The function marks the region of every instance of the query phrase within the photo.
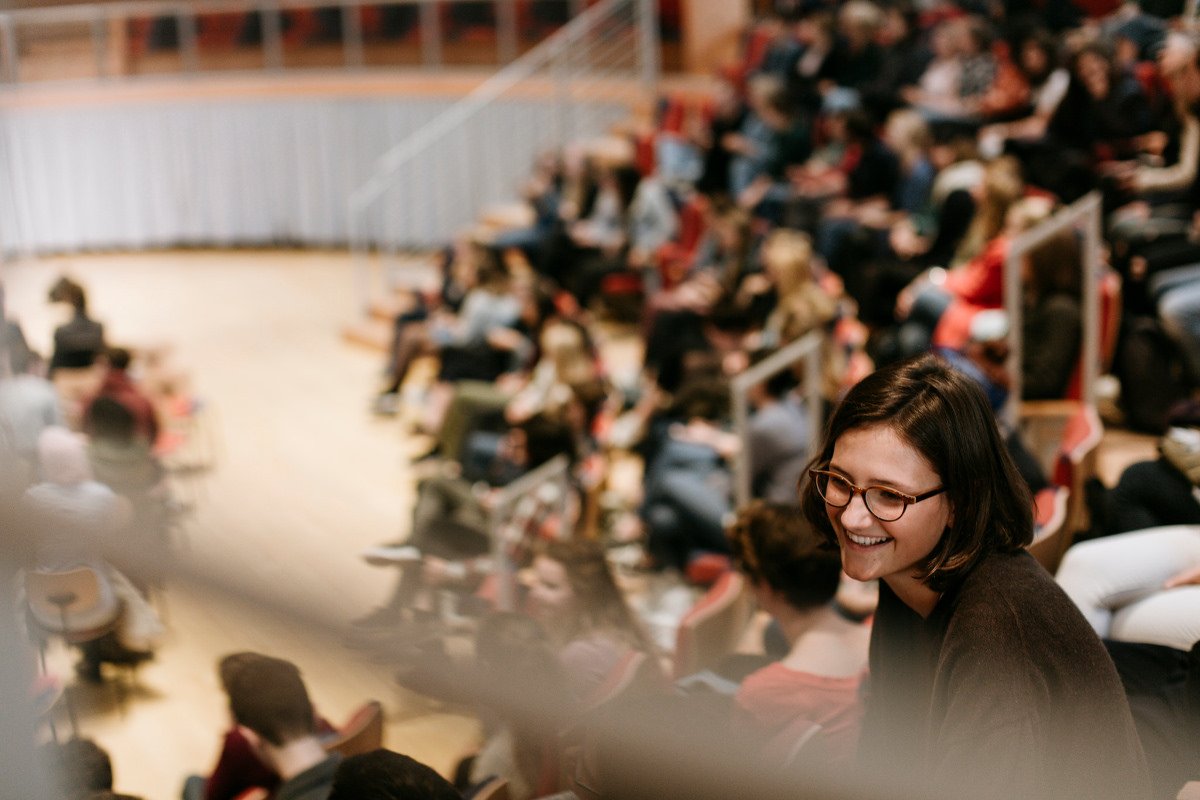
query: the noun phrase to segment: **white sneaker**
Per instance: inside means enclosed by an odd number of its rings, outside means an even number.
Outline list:
[[[387,546],[370,548],[361,552],[361,557],[369,564],[377,566],[388,566],[420,562],[422,558],[421,552],[415,547],[408,545],[401,546]]]

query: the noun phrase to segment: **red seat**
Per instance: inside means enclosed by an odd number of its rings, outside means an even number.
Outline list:
[[[676,679],[689,675],[714,664],[735,649],[752,613],[753,600],[745,578],[738,572],[731,570],[726,572],[683,618],[676,635],[676,647],[672,671]]]

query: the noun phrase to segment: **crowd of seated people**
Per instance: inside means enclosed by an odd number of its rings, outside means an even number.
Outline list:
[[[733,377],[811,330],[832,342],[822,354],[822,395],[832,407],[869,371],[935,349],[982,385],[995,412],[1014,381],[1005,372],[1004,264],[1013,241],[1092,189],[1102,192],[1110,266],[1129,287],[1113,358],[1126,418],[1135,427],[1162,431],[1146,403],[1157,365],[1181,396],[1194,386],[1186,289],[1194,285],[1193,196],[1197,183],[1194,105],[1200,98],[1197,42],[1155,6],[1083,10],[1062,2],[1042,14],[1008,4],[786,3],[747,35],[741,63],[723,73],[712,99],[665,98],[657,129],[619,134],[619,142],[578,143],[538,162],[526,196],[534,222],[475,242],[539,298],[526,326],[506,325],[531,344],[532,356],[490,386],[448,380],[450,434],[428,425],[439,443],[433,455],[465,473],[472,468],[468,442],[499,441],[520,418],[518,398],[563,396],[578,413],[576,487],[593,459],[631,450],[645,466],[641,491],[623,501],[645,553],[640,566],[684,573],[713,552],[744,566],[748,544],[726,536],[734,517],[733,467],[740,457],[750,462],[754,497],[792,503],[816,433],[797,398],[803,371],[794,367],[750,391],[750,428],[733,434],[729,396]],[[1083,311],[1083,234],[1067,230],[1026,253],[1022,266],[1023,399],[1057,399],[1077,390]],[[1155,605],[1185,610],[1197,575],[1182,550],[1193,531],[1178,527],[1145,533],[1147,569],[1138,579],[1139,609],[1113,609],[1104,565],[1129,561],[1118,546],[1141,548],[1139,539],[1082,545],[1064,561],[1063,590],[1041,587],[1062,608],[1078,607],[1070,632],[1081,641],[1134,628],[1139,613],[1156,618]],[[1094,533],[1133,508],[1123,499],[1140,491],[1150,512],[1180,511],[1161,523],[1153,516],[1104,533],[1195,523],[1188,471],[1166,460],[1137,466],[1106,497],[1093,485],[1095,514]],[[638,323],[645,351],[639,375],[603,375],[590,342],[606,336],[605,311],[616,309],[631,285],[642,292]],[[448,565],[425,543],[413,553],[400,543],[367,559],[402,565],[401,587],[444,578]],[[1121,685],[1091,641],[1087,652],[1118,707]],[[1135,768],[1143,755],[1131,746],[1123,787],[1136,794],[1146,788]],[[1150,497],[1167,484],[1136,472],[1169,470],[1176,498],[1167,505]],[[1153,642],[1185,657],[1194,633],[1186,629]],[[515,558],[536,586],[545,567],[532,547]],[[783,590],[750,569],[765,608]],[[1046,480],[1023,457],[1021,486],[1037,490]],[[535,540],[584,528],[585,513],[554,530],[531,533]],[[456,553],[455,577],[490,563]],[[1139,358],[1153,325],[1157,359]],[[1133,731],[1127,713],[1115,707],[1127,746]],[[1150,765],[1162,764],[1162,747],[1146,743]],[[1136,701],[1133,717],[1143,738],[1151,736]],[[488,542],[477,513],[477,556]],[[572,348],[556,344],[570,328]],[[1005,431],[1015,457],[1020,443]]]
[[[30,632],[75,635],[88,633],[76,671],[83,680],[100,682],[103,664],[135,664],[150,658],[165,630],[147,595],[162,582],[172,507],[164,469],[153,449],[160,432],[159,411],[130,371],[132,356],[127,349],[105,347],[102,324],[88,317],[86,290],[71,278],[61,277],[51,288],[47,300],[65,307],[71,317],[54,330],[54,352],[48,363],[27,345],[18,323],[9,320],[0,383],[0,425],[5,435],[5,500],[14,502],[13,568],[42,574],[86,570],[94,576],[98,597],[88,610],[71,615],[65,624],[43,604],[30,603]],[[66,411],[73,402],[76,414]]]
[[[1015,239],[1092,189],[1102,192],[1105,242],[1126,294],[1114,363],[1129,424],[1163,433],[1167,419],[1148,395],[1196,388],[1196,198],[1200,44],[1175,23],[1133,3],[1091,12],[1064,1],[1036,4],[780,2],[708,103],[668,97],[662,118],[683,115],[681,124],[573,146],[539,161],[529,187],[532,224],[451,245],[436,298],[418,297],[398,319],[377,412],[401,412],[405,399],[421,397],[420,424],[436,443],[418,467],[420,483],[410,532],[363,558],[400,572],[392,596],[362,627],[409,640],[452,588],[459,612],[495,602],[496,535],[522,579],[511,613],[481,621],[470,670],[439,669],[404,672],[404,681],[488,708],[494,719],[480,752],[459,769],[458,792],[500,775],[515,796],[625,796],[630,787],[607,781],[650,772],[711,778],[703,762],[726,763],[699,744],[676,764],[637,736],[685,737],[671,712],[658,727],[637,709],[678,708],[652,644],[623,597],[587,508],[616,451],[635,453],[644,467],[639,491],[623,500],[650,571],[683,573],[715,553],[725,569],[740,568],[785,641],[774,664],[743,678],[721,729],[739,731],[726,754],[754,750],[763,795],[839,777],[868,796],[1168,797],[1200,774],[1200,662],[1197,658],[1197,436],[1185,421],[1164,436],[1161,460],[1131,466],[1112,491],[1091,488],[1095,540],[1068,549],[1056,581],[1024,551],[1033,535],[1029,480],[1015,466],[995,416],[1012,381],[1004,369],[1003,265]],[[1071,230],[1028,252],[1023,268],[1024,399],[1064,398],[1079,364],[1083,243]],[[324,788],[342,771],[321,751],[310,703],[295,693],[294,725],[277,732],[238,705],[236,681],[226,680],[235,722],[283,787],[305,772]],[[802,372],[790,369],[750,390],[751,421],[743,439],[732,430],[730,391],[735,376],[813,330],[825,337],[819,390],[834,416],[823,437],[798,401]],[[610,312],[635,296],[644,355],[635,374],[608,374],[596,353]],[[530,493],[497,531],[493,505],[506,486],[562,455],[571,475],[550,494]],[[839,573],[880,584],[880,604],[869,622],[851,618],[832,600]],[[101,397],[88,407],[91,424],[122,442],[140,429],[137,409],[118,422]],[[753,495],[770,503],[737,508],[732,482],[737,458],[749,462]],[[630,726],[621,753],[600,736],[616,708]],[[439,359],[432,387],[406,394],[424,355]],[[528,709],[488,684],[517,685],[543,702]],[[298,671],[281,668],[268,690],[298,683]],[[732,793],[714,777],[714,797]]]

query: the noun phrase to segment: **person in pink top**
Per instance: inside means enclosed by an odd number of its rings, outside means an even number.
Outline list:
[[[866,670],[870,626],[849,617],[834,601],[841,575],[840,556],[823,545],[821,537],[803,517],[798,507],[755,501],[740,510],[729,534],[737,563],[750,582],[760,608],[770,613],[791,647],[786,657],[747,676],[735,697],[734,724],[745,733],[760,738],[767,761],[784,764],[792,762],[800,748],[819,738],[832,761],[847,763],[855,756],[862,709],[858,691]]]

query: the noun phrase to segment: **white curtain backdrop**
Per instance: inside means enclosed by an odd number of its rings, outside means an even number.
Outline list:
[[[343,245],[347,240],[347,196],[367,178],[375,159],[451,104],[449,99],[295,97],[209,100],[49,108],[28,107],[0,110],[0,251],[61,252],[179,246],[296,245]],[[537,101],[512,100],[487,110],[488,135],[464,133],[461,146],[474,149],[469,159],[440,146],[419,171],[421,179],[404,187],[402,207],[380,208],[383,217],[403,216],[412,221],[398,229],[380,219],[366,224],[371,239],[387,238],[395,244],[428,244],[446,241],[482,202],[515,197],[520,177],[527,173],[545,137],[521,134],[522,129],[546,132],[553,112]],[[629,113],[615,104],[603,109],[588,108],[588,127],[597,130]],[[468,181],[445,179],[470,161],[473,166]],[[446,185],[454,185],[468,196],[445,197]],[[501,149],[490,138],[504,138]],[[397,203],[394,195],[381,205]]]

